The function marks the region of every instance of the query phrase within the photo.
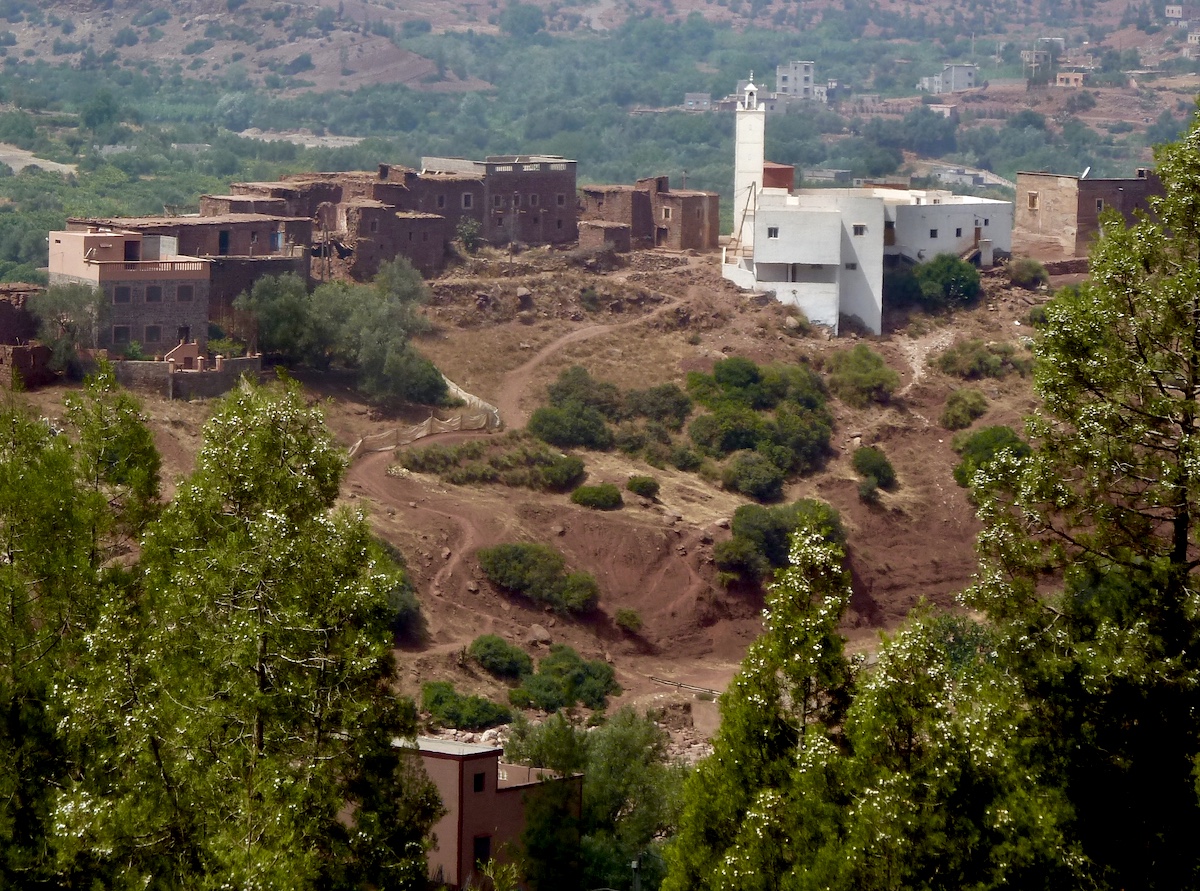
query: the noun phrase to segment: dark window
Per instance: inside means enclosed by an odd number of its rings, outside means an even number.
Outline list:
[[[134,240],[128,240],[124,242],[124,260],[128,262],[135,262],[140,260],[141,248],[141,242]]]
[[[225,256],[229,254],[230,246],[230,232],[227,230],[221,230],[218,234],[218,255]]]
[[[180,343],[185,343],[190,342],[190,326],[180,326],[177,330],[177,341]]]
[[[672,209],[669,207],[662,207],[662,220],[671,220],[672,216]]]
[[[929,237],[932,239],[936,239],[938,236],[938,229],[931,229]]]
[[[890,220],[884,222],[884,227],[885,231],[894,230],[895,228],[895,222]]]
[[[112,339],[114,344],[129,344],[131,337],[130,326],[113,326],[112,331]]]
[[[853,224],[853,235],[858,236],[862,236],[866,234],[866,224]]]
[[[529,204],[532,208],[538,206],[539,202],[539,196],[536,194],[532,194],[529,198]]]
[[[493,198],[493,206],[498,208],[502,206],[502,196],[496,194]]]
[[[113,304],[127,304],[131,302],[131,288],[128,286],[115,286],[113,293]]]
[[[491,836],[481,836],[474,838],[473,846],[473,859],[475,864],[486,864],[491,858]]]
[[[962,228],[956,228],[956,237],[961,237],[962,235]]]
[[[989,219],[984,217],[983,224],[985,227],[989,225]]]
[[[558,229],[562,229],[562,224],[563,220],[559,219],[557,221],[557,227]]]
[[[1103,199],[1096,199],[1096,210],[1098,213],[1104,210],[1104,203]]]
[[[1027,207],[1031,210],[1037,210],[1039,206],[1039,193],[1035,191],[1030,191],[1027,196]]]
[[[369,229],[371,233],[376,233],[378,230],[378,220],[372,220],[369,225]]]
[[[161,342],[161,327],[156,325],[146,325],[144,332],[144,342],[148,344],[155,344]]]
[[[561,193],[556,196],[557,198],[557,202],[558,206],[565,206],[566,202],[566,195]]]
[[[503,227],[504,219],[503,215],[496,215],[496,224],[497,228]]]
[[[191,302],[194,298],[194,285],[178,285],[176,295],[177,302]]]
[[[438,208],[445,208],[445,195],[438,194],[436,203]]]
[[[858,266],[857,262],[849,262],[844,265],[847,270],[857,270]]]
[[[464,193],[462,196],[462,206],[464,209],[468,209],[472,208],[473,204],[473,195],[470,193]]]
[[[475,793],[483,792],[485,787],[485,773],[481,772],[476,772],[473,776],[473,789]]]
[[[769,239],[779,239],[779,227],[768,227],[767,231],[767,235]]]
[[[162,290],[161,286],[153,285],[148,285],[145,290],[145,303],[160,303],[162,300]]]

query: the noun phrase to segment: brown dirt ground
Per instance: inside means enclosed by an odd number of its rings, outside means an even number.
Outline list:
[[[657,504],[629,496],[624,509],[608,513],[588,511],[557,495],[487,486],[459,488],[421,474],[388,475],[391,453],[372,453],[354,461],[343,488],[344,500],[364,510],[379,533],[405,554],[427,618],[427,639],[400,652],[403,690],[417,694],[420,682],[444,677],[471,691],[503,695],[499,684],[467,665],[460,654],[475,636],[491,631],[524,646],[535,623],[588,658],[610,659],[626,692],[618,701],[657,705],[697,725],[682,735],[684,748],[695,745],[716,725],[712,704],[653,682],[651,676],[722,690],[761,627],[762,593],[717,585],[711,547],[730,533],[719,523],[745,501],[692,474],[656,469],[615,452],[585,455],[590,481],[622,483],[632,473],[651,473],[663,483]],[[739,292],[720,279],[717,258],[642,254],[621,270],[599,274],[571,267],[561,253],[531,251],[508,264],[476,262],[483,278],[454,273],[432,284],[435,297],[427,312],[436,329],[420,346],[452,379],[499,406],[514,427],[543,399],[545,384],[575,362],[625,388],[683,381],[687,369],[708,369],[722,355],[743,355],[760,362],[815,361],[856,344],[858,336],[830,340],[820,333],[797,334],[785,325],[789,312],[771,299]],[[972,581],[976,524],[972,508],[952,479],[951,435],[936,424],[947,394],[959,384],[927,365],[929,357],[961,337],[1013,342],[1032,331],[1022,320],[1042,295],[1006,289],[998,272],[986,278],[990,297],[977,309],[945,318],[891,316],[885,336],[867,339],[903,377],[901,393],[889,406],[861,411],[834,401],[834,453],[824,470],[789,485],[786,498],[820,497],[840,510],[848,531],[854,594],[843,628],[853,651],[869,650],[921,600],[954,609],[954,594]],[[490,588],[473,555],[481,547],[512,540],[544,541],[563,552],[572,568],[593,572],[603,588],[599,613],[585,621],[559,618]],[[167,488],[190,470],[210,405],[142,397],[163,458]],[[385,412],[362,403],[344,379],[301,377],[342,443],[416,419],[420,412]],[[881,445],[897,469],[900,485],[873,507],[860,503],[848,455],[856,443]],[[1029,381],[1016,376],[978,384],[992,405],[980,424],[1016,424],[1034,406]],[[44,415],[59,417],[64,389],[50,388],[27,395]],[[636,609],[646,624],[638,635],[624,634],[610,619],[620,607]],[[580,290],[590,287],[602,296],[595,311],[579,303]]]

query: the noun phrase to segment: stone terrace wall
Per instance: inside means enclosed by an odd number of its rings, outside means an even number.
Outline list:
[[[115,362],[114,367],[118,383],[130,389],[139,389],[156,393],[171,399],[185,399],[210,398],[227,393],[246,374],[256,381],[261,373],[261,355],[224,360],[222,370],[190,371],[177,371],[171,374],[168,362],[140,361],[127,360]]]

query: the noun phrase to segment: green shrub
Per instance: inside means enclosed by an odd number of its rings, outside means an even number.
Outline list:
[[[882,357],[861,342],[851,350],[836,353],[829,360],[830,375],[829,380],[830,390],[847,404],[862,408],[873,402],[887,403],[899,384],[899,375],[887,366]]]
[[[732,539],[714,546],[714,561],[719,569],[736,574],[747,579],[759,579],[773,569],[787,566],[792,532],[801,527],[817,532],[828,541],[844,545],[846,537],[838,512],[827,503],[813,499],[799,499],[791,504],[766,507],[758,505],[742,505],[735,512],[731,523]]]
[[[628,454],[635,454],[644,449],[647,443],[647,436],[644,430],[631,424],[624,424],[617,428],[614,437],[614,444],[620,450]]]
[[[782,497],[782,486],[786,473],[768,458],[757,452],[741,452],[735,456],[722,472],[722,483],[724,487],[760,501],[775,501]]]
[[[915,276],[921,291],[921,301],[927,308],[936,309],[950,308],[968,305],[976,299],[980,291],[980,278],[977,270],[973,265],[950,254],[942,254],[915,268]]]
[[[629,608],[622,608],[617,610],[614,619],[614,624],[619,628],[630,633],[637,633],[643,626],[643,621],[637,611]]]
[[[877,503],[879,499],[878,491],[879,486],[876,480],[872,477],[867,477],[860,481],[857,491],[859,499],[865,503],[872,504]]]
[[[852,459],[852,465],[856,472],[865,479],[874,481],[878,487],[886,490],[892,488],[896,482],[895,470],[881,449],[866,445],[855,450]]]
[[[967,380],[986,378],[1002,378],[1015,371],[1024,376],[1032,369],[1032,363],[1029,358],[1018,354],[1016,347],[1008,343],[986,343],[979,338],[955,343],[934,360],[936,367],[945,373]]]
[[[643,390],[631,390],[625,394],[625,410],[628,415],[644,417],[654,420],[678,432],[693,410],[693,404],[691,398],[675,384],[670,383]]]
[[[622,416],[623,399],[620,390],[612,383],[596,380],[584,367],[576,365],[565,370],[559,376],[547,389],[550,405],[561,407],[573,405],[583,405],[594,409],[610,420],[620,420]]]
[[[669,460],[672,465],[679,470],[686,472],[695,471],[702,465],[703,461],[702,457],[693,450],[685,446],[681,445],[672,449]]]
[[[732,538],[716,544],[713,549],[714,563],[719,570],[748,579],[758,579],[771,570],[771,565],[753,541],[736,535]]]
[[[572,402],[562,405],[541,406],[534,411],[527,426],[529,433],[546,442],[562,447],[583,447],[605,450],[613,446],[613,435],[606,424],[604,415],[592,406]]]
[[[734,404],[721,404],[712,413],[699,415],[689,424],[688,433],[693,443],[711,454],[722,455],[745,449],[753,449],[768,435],[769,429],[766,419],[751,408]]]
[[[444,481],[458,485],[499,482],[510,486],[552,491],[567,491],[575,487],[584,477],[584,463],[579,457],[554,451],[518,431],[486,440],[473,440],[452,446],[436,445],[406,450],[400,454],[400,465],[412,471],[438,474]]]
[[[603,709],[607,703],[607,697],[620,692],[612,666],[602,661],[584,661],[573,648],[560,643],[550,646],[549,654],[539,663],[536,674],[527,677],[520,686],[510,691],[510,702],[519,707],[540,709],[551,713],[578,702],[591,709]]]
[[[612,510],[623,506],[623,500],[619,489],[611,483],[602,483],[592,486],[580,486],[570,496],[572,502],[579,505],[593,509],[602,510]]]
[[[532,658],[521,649],[510,644],[497,634],[480,635],[473,641],[468,650],[468,656],[478,663],[484,670],[497,677],[519,679],[533,672]]]
[[[422,707],[436,724],[464,730],[480,730],[509,722],[512,716],[509,708],[482,697],[459,694],[450,682],[436,681],[422,684]]]
[[[1033,258],[1023,258],[1014,260],[1008,264],[1007,271],[1011,282],[1016,286],[1031,290],[1049,282],[1049,276],[1044,266]]]
[[[565,573],[565,559],[555,549],[541,543],[510,543],[482,549],[476,555],[488,580],[502,589],[529,597],[536,602],[545,603],[565,612],[584,612],[591,609],[598,598],[598,587],[593,577],[583,572]]]
[[[1012,428],[1005,426],[990,426],[982,429],[968,436],[959,435],[954,444],[955,449],[960,455],[961,461],[952,472],[958,486],[967,487],[975,471],[988,465],[1002,452],[1009,451],[1019,458],[1033,454],[1030,446],[1021,439]]]
[[[987,411],[988,403],[986,397],[978,391],[965,388],[953,391],[947,399],[945,407],[940,419],[940,425],[949,430],[959,430],[967,427]]]
[[[637,475],[629,478],[626,484],[626,488],[631,492],[642,497],[650,499],[656,499],[660,490],[660,484],[653,476]]]

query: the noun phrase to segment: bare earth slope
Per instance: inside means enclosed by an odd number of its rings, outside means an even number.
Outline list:
[[[495,486],[459,487],[419,474],[389,475],[390,452],[356,458],[343,485],[344,500],[367,511],[378,532],[405,554],[422,599],[428,637],[400,654],[404,690],[416,694],[422,681],[447,677],[463,689],[503,697],[502,686],[467,666],[460,653],[479,633],[495,633],[524,646],[535,623],[588,658],[611,659],[628,701],[675,701],[651,676],[722,690],[761,626],[761,594],[717,585],[711,547],[729,534],[724,522],[744,500],[693,474],[652,467],[617,452],[584,454],[590,481],[624,482],[631,473],[649,473],[663,483],[657,504],[627,495],[624,509],[600,514],[574,505],[565,497]],[[771,299],[741,293],[720,279],[715,258],[641,254],[626,268],[605,275],[570,267],[560,254],[532,250],[509,264],[501,257],[477,261],[433,284],[435,300],[427,310],[436,332],[420,344],[451,379],[499,406],[508,425],[517,427],[544,398],[545,385],[571,364],[583,364],[597,377],[628,387],[683,381],[687,370],[707,369],[722,356],[743,355],[760,362],[816,361],[855,344],[853,335],[834,341],[790,328],[787,311]],[[884,629],[895,627],[921,598],[952,609],[954,594],[970,582],[974,566],[974,512],[950,475],[956,460],[949,433],[936,424],[948,392],[960,384],[928,366],[928,358],[964,336],[1016,343],[1033,332],[1023,321],[1037,295],[1006,290],[995,277],[980,308],[943,320],[923,317],[869,343],[902,375],[901,395],[888,406],[858,411],[833,400],[835,453],[821,471],[790,486],[786,498],[821,497],[840,511],[848,530],[854,595],[844,628],[853,650],[871,649]],[[547,542],[562,551],[571,567],[594,573],[602,588],[599,615],[580,621],[559,618],[491,589],[473,556],[479,547],[522,540]],[[189,471],[209,406],[145,398],[169,482]],[[337,437],[345,444],[415,418],[382,414],[359,401],[343,382],[306,379]],[[860,503],[848,454],[857,443],[879,445],[897,468],[901,486],[874,507]],[[1015,376],[974,385],[986,392],[992,408],[977,424],[1018,423],[1033,405],[1029,381]],[[619,608],[636,609],[646,624],[638,635],[623,633],[610,619]],[[710,704],[688,701],[680,725],[711,726]],[[63,391],[51,389],[30,394],[44,414],[58,415]]]

